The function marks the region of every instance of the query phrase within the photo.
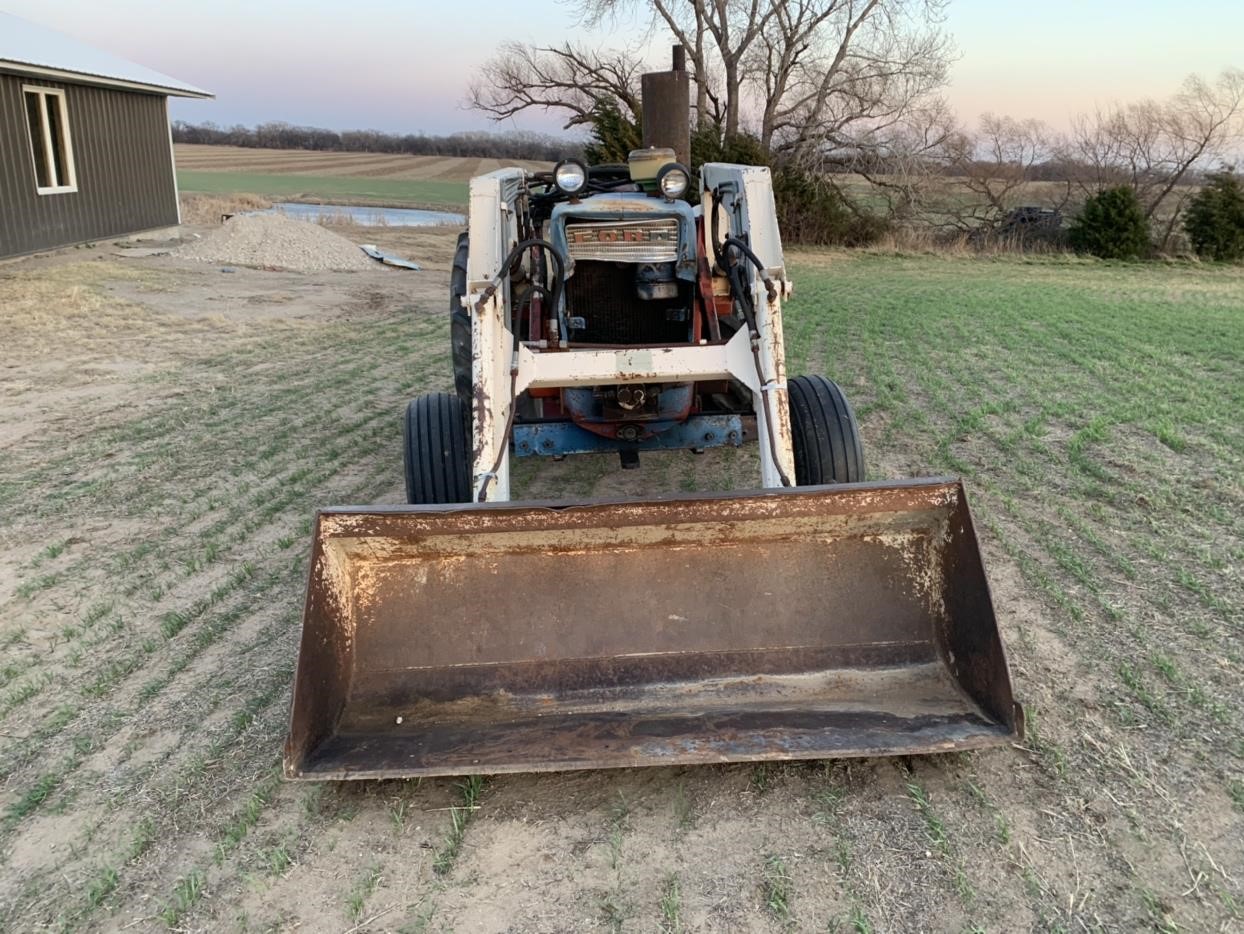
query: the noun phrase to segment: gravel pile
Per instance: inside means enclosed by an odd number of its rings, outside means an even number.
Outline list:
[[[237,215],[229,219],[217,230],[198,241],[186,245],[178,251],[178,255],[205,262],[232,265],[272,268],[302,272],[371,270],[375,263],[350,241],[316,224],[295,220],[280,214],[258,215]]]

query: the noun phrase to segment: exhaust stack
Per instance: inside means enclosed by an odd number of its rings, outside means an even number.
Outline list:
[[[677,161],[686,166],[690,166],[690,81],[685,65],[685,48],[676,44],[673,48],[673,68],[669,71],[648,73],[641,76],[642,106],[642,142],[644,147],[669,148],[674,150]]]

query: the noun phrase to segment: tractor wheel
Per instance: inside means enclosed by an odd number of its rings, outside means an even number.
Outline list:
[[[472,396],[472,330],[470,313],[462,307],[461,300],[467,291],[467,260],[469,249],[468,233],[464,231],[459,235],[451,273],[450,288],[450,302],[451,344],[455,386],[458,396],[469,409]]]
[[[865,475],[863,452],[855,416],[840,387],[834,382],[822,376],[802,376],[788,379],[788,391],[797,486],[862,482]]]
[[[465,411],[457,394],[432,393],[420,396],[408,404],[403,423],[403,452],[407,502],[413,504],[440,504],[469,502],[471,498],[471,456]]]

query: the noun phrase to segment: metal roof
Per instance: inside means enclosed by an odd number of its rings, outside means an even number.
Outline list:
[[[62,33],[0,11],[0,69],[51,78],[192,98],[212,98],[212,93],[88,45]]]

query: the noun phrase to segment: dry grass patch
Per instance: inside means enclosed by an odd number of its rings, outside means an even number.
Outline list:
[[[187,193],[180,196],[183,224],[206,226],[221,224],[223,216],[252,211],[260,211],[270,209],[273,202],[260,196],[248,194],[220,195]]]

